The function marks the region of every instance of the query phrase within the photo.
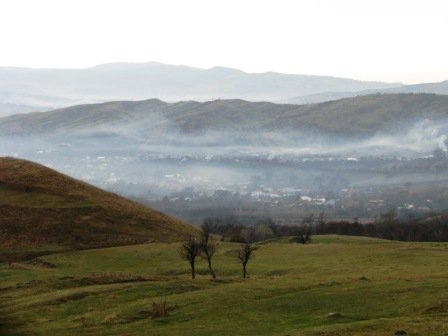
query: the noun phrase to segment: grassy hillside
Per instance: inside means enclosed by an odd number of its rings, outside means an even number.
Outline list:
[[[171,241],[182,238],[195,230],[190,226],[170,217],[114,194],[102,190],[59,173],[36,163],[12,158],[0,158],[0,251],[2,256],[22,251],[30,251],[109,246],[146,242],[151,240],[164,241]]]
[[[281,115],[276,120],[269,123],[270,127],[290,127],[294,128],[309,127],[332,133],[348,135],[370,135],[380,132],[394,132],[415,122],[427,118],[435,120],[448,117],[448,96],[429,94],[379,94],[345,99],[318,104],[304,105],[299,107],[300,115],[293,111]]]
[[[302,245],[291,243],[284,239],[259,245],[248,267],[250,278],[244,281],[240,278],[241,270],[235,258],[235,251],[240,246],[232,243],[220,243],[215,262],[218,278],[215,282],[209,279],[205,261],[198,261],[199,278],[190,281],[188,265],[177,256],[179,243],[157,243],[61,253],[38,258],[31,262],[0,266],[1,283],[0,298],[5,304],[0,310],[5,324],[4,329],[12,330],[21,335],[214,335],[314,335],[325,336],[394,335],[401,330],[408,335],[445,336],[448,319],[448,244],[404,243],[364,238],[329,236],[315,236],[312,244]],[[152,304],[165,297],[170,308],[168,317],[151,320],[148,314]]]
[[[366,136],[382,131],[394,131],[413,122],[427,118],[435,119],[448,117],[448,96],[429,94],[388,94],[386,95],[374,95],[343,99],[319,104],[304,105],[276,104],[264,102],[257,103],[240,100],[218,100],[204,103],[194,102],[165,103],[156,99],[134,102],[112,102],[100,104],[81,105],[44,113],[34,113],[0,118],[0,135],[8,135],[53,134],[59,132],[72,132],[85,130],[102,131],[111,126],[126,126],[125,135],[137,134],[142,137],[141,131],[150,129],[161,132],[172,128],[186,132],[192,132],[210,130],[284,130],[311,129],[336,134]]]

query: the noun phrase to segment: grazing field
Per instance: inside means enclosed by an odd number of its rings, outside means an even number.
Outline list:
[[[232,243],[220,243],[214,264],[218,279],[211,280],[204,260],[198,260],[197,280],[191,280],[189,266],[177,256],[180,243],[157,243],[58,253],[40,257],[32,261],[0,265],[1,335],[261,335],[444,335],[448,335],[448,244],[406,243],[363,238],[332,236],[316,236],[310,245],[291,244],[287,238],[258,244],[254,259],[248,263],[249,279],[241,280],[241,268],[234,255],[240,245]],[[168,316],[152,319],[150,315],[153,302],[165,301],[168,308]]]

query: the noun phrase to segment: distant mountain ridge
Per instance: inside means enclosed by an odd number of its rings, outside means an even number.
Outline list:
[[[155,99],[140,101],[126,101],[74,106],[48,112],[16,115],[0,119],[0,136],[15,135],[23,136],[32,135],[50,135],[59,132],[71,133],[86,130],[111,130],[126,127],[125,134],[130,135],[144,134],[152,130],[163,135],[169,134],[168,130],[180,131],[186,133],[191,133],[215,130],[272,130],[296,130],[313,129],[318,131],[349,136],[368,136],[380,132],[392,131],[407,123],[427,118],[432,119],[448,117],[448,96],[429,94],[378,94],[309,105],[277,104],[266,102],[250,102],[242,100],[218,100],[207,102],[190,101],[174,103],[168,103]]]
[[[274,72],[250,73],[235,69],[217,66],[207,69],[196,68],[188,66],[163,64],[158,62],[134,63],[117,62],[81,69],[40,69],[5,67],[0,67],[0,104],[9,104],[10,110],[3,108],[3,116],[29,111],[15,106],[26,106],[35,111],[40,111],[88,103],[127,100],[142,100],[154,97],[170,102],[190,100],[205,101],[220,99],[241,99],[249,101],[266,101],[278,103],[311,104],[346,98],[382,93],[431,93],[448,95],[448,80],[438,83],[426,83],[410,85],[399,83],[389,83],[323,76],[288,74]]]
[[[45,106],[62,107],[81,103],[117,100],[139,100],[155,97],[167,101],[193,100],[204,101],[219,99],[242,99],[250,101],[276,101],[293,97],[328,92],[360,91],[370,89],[384,89],[400,87],[402,83],[392,83],[372,82],[341,78],[320,76],[285,74],[273,72],[257,73],[248,73],[240,70],[222,67],[215,67],[208,69],[170,65],[154,62],[146,63],[111,63],[83,69],[36,69],[0,67],[0,103],[28,105]],[[3,98],[1,92],[7,93]]]
[[[400,88],[394,88],[386,90],[385,92],[396,93],[431,93],[443,95],[448,95],[448,80],[436,83],[427,83],[411,85],[407,85]]]
[[[280,101],[277,103],[286,103],[302,105],[303,104],[310,104],[329,101],[337,100],[345,98],[349,98],[370,95],[380,93],[380,94],[407,93],[425,93],[443,95],[448,95],[448,81],[443,81],[438,83],[428,83],[411,85],[407,85],[395,88],[385,89],[373,89],[350,92],[325,92],[302,96],[298,96]]]

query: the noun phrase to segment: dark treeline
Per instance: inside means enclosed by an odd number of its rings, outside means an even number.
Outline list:
[[[307,243],[311,241],[312,228],[310,224],[305,222],[298,225],[281,225],[277,224],[271,219],[267,219],[261,220],[254,225],[248,226],[243,224],[233,217],[215,217],[211,218],[206,218],[203,225],[208,227],[211,233],[222,236],[222,240],[243,243],[251,243],[265,240],[277,237],[291,236],[295,237],[296,242],[301,243]]]
[[[350,223],[346,221],[322,223],[313,228],[314,234],[334,234],[373,237],[392,240],[408,241],[435,242],[448,242],[448,221],[440,219],[433,219],[428,221],[420,221],[416,220],[410,221],[382,222],[382,221],[375,223],[361,224],[355,221]]]
[[[208,218],[203,221],[209,226],[211,233],[220,235],[223,240],[238,242],[254,242],[268,239],[276,237],[293,236],[298,242],[305,243],[310,240],[311,235],[333,234],[372,237],[391,240],[410,241],[448,242],[448,213],[421,219],[402,219],[398,218],[396,211],[391,210],[372,223],[361,224],[356,218],[351,221],[326,221],[323,212],[318,216],[311,214],[295,225],[280,225],[269,219],[264,220],[252,226],[247,226],[240,223],[237,219],[232,217],[226,218]]]

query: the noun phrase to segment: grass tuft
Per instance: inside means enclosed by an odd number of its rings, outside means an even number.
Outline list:
[[[153,302],[152,304],[151,315],[151,319],[155,319],[168,316],[168,312],[169,308],[167,304],[166,298],[162,298],[159,302]]]

